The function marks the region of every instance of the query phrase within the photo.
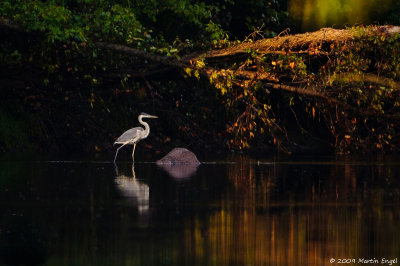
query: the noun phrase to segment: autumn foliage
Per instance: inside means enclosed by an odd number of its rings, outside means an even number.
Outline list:
[[[132,6],[122,2],[106,1],[100,6],[91,1],[58,2],[54,1],[3,1],[0,5],[0,42],[2,104],[0,108],[0,149],[4,151],[25,149],[64,150],[81,149],[91,151],[111,150],[113,140],[124,130],[133,126],[138,113],[145,111],[164,118],[153,124],[155,138],[149,148],[166,149],[179,145],[201,150],[208,149],[228,150],[271,149],[289,153],[297,150],[321,147],[341,153],[376,151],[398,151],[400,146],[399,112],[400,108],[400,41],[399,26],[361,26],[344,29],[324,28],[311,33],[291,34],[290,28],[277,33],[279,19],[284,20],[277,0],[265,7],[257,1],[247,3],[259,15],[264,27],[251,26],[252,34],[234,39],[225,29],[236,22],[222,11],[239,12],[238,7],[222,1],[213,4],[169,1],[169,5],[161,2],[137,1]],[[170,32],[166,30],[171,21],[181,21],[182,26]],[[169,22],[166,18],[171,14],[176,14]],[[187,36],[187,30],[193,32],[193,36]],[[246,29],[236,32],[240,36]]]

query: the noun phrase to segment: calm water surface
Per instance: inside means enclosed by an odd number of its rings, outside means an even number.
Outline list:
[[[260,160],[243,157],[234,157],[220,161],[201,164],[196,171],[181,169],[176,169],[169,173],[150,162],[137,162],[133,168],[129,162],[120,162],[116,168],[111,162],[95,161],[39,161],[0,159],[0,263],[7,264],[80,265],[336,265],[342,259],[355,260],[354,266],[361,259],[367,260],[397,259],[393,265],[398,265],[400,257],[400,161],[393,157],[365,160],[361,158],[347,157],[332,159],[312,159],[302,158],[283,160],[266,159]]]

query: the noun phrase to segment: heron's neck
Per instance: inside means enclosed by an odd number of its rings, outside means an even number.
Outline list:
[[[138,119],[139,123],[143,125],[145,127],[145,131],[146,137],[148,136],[150,131],[150,127],[149,127],[148,123],[147,123],[142,120],[142,116],[140,115]]]

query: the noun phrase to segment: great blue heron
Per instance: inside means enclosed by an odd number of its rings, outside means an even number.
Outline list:
[[[156,116],[150,115],[145,113],[141,113],[138,118],[138,120],[143,126],[144,124],[144,129],[140,127],[138,127],[132,128],[124,132],[114,143],[114,145],[117,144],[122,144],[121,146],[117,148],[114,160],[115,163],[117,157],[118,151],[123,147],[128,144],[133,145],[132,159],[134,162],[134,155],[136,144],[141,140],[147,138],[150,132],[150,129],[148,124],[141,119],[146,118],[159,118]]]

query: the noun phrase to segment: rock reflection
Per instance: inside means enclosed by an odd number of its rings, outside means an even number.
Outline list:
[[[145,183],[137,179],[134,168],[134,163],[131,168],[132,172],[132,176],[122,175],[124,174],[119,174],[118,166],[114,163],[116,175],[115,182],[119,190],[121,191],[123,196],[129,199],[129,203],[130,203],[138,207],[138,211],[141,213],[146,213],[149,209],[149,186]]]
[[[195,174],[200,163],[194,153],[185,148],[175,148],[162,158],[160,160],[156,161],[156,165],[164,170],[172,177],[178,179],[183,179],[191,177]]]
[[[175,165],[162,164],[157,166],[161,168],[165,171],[173,178],[178,179],[184,179],[189,178],[195,175],[197,170],[198,165],[190,164],[181,164]]]

